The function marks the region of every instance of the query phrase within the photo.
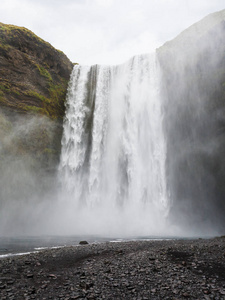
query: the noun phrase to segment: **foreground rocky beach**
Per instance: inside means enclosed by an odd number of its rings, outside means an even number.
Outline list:
[[[110,242],[98,244],[91,244],[47,250],[36,253],[8,258],[1,258],[0,263],[0,299],[38,299],[42,300],[49,299],[147,299],[225,299],[225,237],[211,239],[147,241],[133,241],[116,243]]]

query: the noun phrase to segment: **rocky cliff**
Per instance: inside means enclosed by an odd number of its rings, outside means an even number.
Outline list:
[[[64,104],[68,82],[73,65],[67,57],[60,51],[56,49],[26,28],[0,23],[0,142],[0,156],[13,155],[21,158],[28,157],[33,160],[33,164],[37,164],[41,167],[46,168],[51,168],[57,162],[59,155],[62,130],[62,121],[64,113]]]
[[[18,224],[28,217],[18,213],[19,206],[24,208],[30,201],[40,201],[46,199],[46,194],[53,185],[54,172],[57,168],[61,147],[62,125],[67,85],[73,65],[65,55],[27,29],[20,27],[0,23],[0,174],[0,209],[1,227],[4,232],[4,221],[8,222],[7,212],[14,211],[13,219],[19,218]],[[3,208],[7,205],[8,208],[5,213]],[[9,224],[8,231],[12,232]]]
[[[4,24],[0,23],[0,63],[1,67],[0,72],[0,101],[1,105],[10,108],[19,112],[37,112],[55,119],[62,118],[64,113],[64,102],[67,84],[73,65],[65,55],[51,46],[51,45],[38,37],[33,33],[25,28]]]
[[[163,77],[165,106],[164,111],[165,130],[167,138],[167,173],[172,203],[172,213],[176,223],[201,226],[206,221],[213,226],[218,223],[224,230],[225,222],[224,216],[225,210],[225,135],[225,10],[207,16],[183,32],[176,38],[157,49]]]

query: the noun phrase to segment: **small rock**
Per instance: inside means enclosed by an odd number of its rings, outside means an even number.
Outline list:
[[[153,257],[149,257],[150,262],[151,261],[155,261],[155,258]]]
[[[56,279],[58,277],[54,274],[50,274],[47,276],[53,279]]]
[[[84,240],[85,241],[80,241],[79,244],[82,245],[87,245],[88,243],[88,242]]]
[[[0,289],[5,289],[6,287],[6,285],[0,285]]]
[[[185,292],[184,294],[183,292],[183,297],[188,298],[189,298],[190,295],[189,294]]]

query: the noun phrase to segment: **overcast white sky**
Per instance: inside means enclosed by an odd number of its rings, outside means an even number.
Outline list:
[[[51,43],[56,48],[61,50],[69,57],[72,62],[77,62],[81,64],[116,64],[121,63],[129,59],[133,55],[150,52],[161,45],[165,42],[173,38],[189,26],[211,13],[225,8],[225,0],[1,0],[0,5],[0,22],[26,27],[45,40]]]

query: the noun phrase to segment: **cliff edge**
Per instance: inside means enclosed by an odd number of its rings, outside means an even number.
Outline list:
[[[21,218],[23,221],[23,216],[18,213],[16,206],[34,201],[44,200],[43,195],[50,191],[53,184],[53,179],[59,160],[61,148],[62,126],[65,109],[64,105],[66,96],[67,86],[73,66],[70,60],[60,51],[56,49],[26,28],[0,23],[0,171],[1,175],[0,186],[0,208],[2,212],[1,217],[2,221],[1,225],[3,229],[7,220],[7,215],[3,211],[3,207],[9,205],[15,212],[14,218]]]
[[[39,113],[47,116],[53,119],[59,119],[63,117],[64,113],[64,103],[67,85],[73,65],[67,57],[61,51],[57,50],[48,43],[43,40],[26,28],[0,23],[0,63],[1,67],[0,72],[0,105],[14,110],[18,112],[26,112]]]

